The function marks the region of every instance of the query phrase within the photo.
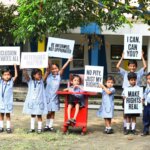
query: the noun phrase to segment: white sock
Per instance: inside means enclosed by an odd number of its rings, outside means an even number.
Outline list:
[[[127,127],[127,123],[125,118],[123,121],[123,126],[126,127]]]
[[[31,117],[31,129],[34,130],[35,128],[35,118],[33,117]]]
[[[136,123],[132,122],[132,130],[135,130]]]
[[[126,123],[126,127],[128,131],[130,128],[130,123]]]
[[[108,127],[108,129],[111,129],[111,127]]]
[[[3,124],[3,120],[1,120],[0,123],[0,128],[3,128],[5,126]]]
[[[40,129],[42,129],[42,122],[40,121],[38,121],[38,129],[42,130]]]
[[[50,122],[50,119],[46,119],[46,126],[49,126]]]
[[[6,128],[10,128],[10,121],[8,119],[6,122]]]
[[[54,119],[50,119],[49,128],[53,127],[53,125]]]

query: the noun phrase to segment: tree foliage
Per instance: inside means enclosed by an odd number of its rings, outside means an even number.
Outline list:
[[[9,6],[11,7],[4,6],[1,2],[0,5],[0,44],[5,45],[7,45],[9,39],[10,41],[10,39],[13,40],[13,36],[11,32],[10,31],[13,27],[14,29],[14,25],[12,21],[15,17],[14,12],[16,11],[17,7],[14,5]]]
[[[69,29],[71,29],[87,24],[91,22],[96,22],[99,26],[106,25],[109,30],[114,30],[121,26],[125,23],[127,23],[131,25],[133,20],[128,20],[124,14],[132,14],[133,18],[140,19],[146,23],[150,25],[150,13],[147,8],[148,8],[149,2],[148,0],[138,0],[138,6],[131,6],[131,0],[124,0],[124,3],[118,0],[74,0],[36,0],[32,1],[26,0],[18,0],[19,5],[18,10],[19,15],[14,19],[15,29],[11,32],[13,32],[15,37],[16,37],[16,41],[23,41],[35,37],[40,38],[44,35],[52,35],[61,33],[65,32]]]

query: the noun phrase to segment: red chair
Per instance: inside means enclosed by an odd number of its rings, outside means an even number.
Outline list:
[[[65,95],[65,102],[64,113],[64,117],[63,132],[66,133],[69,127],[70,126],[74,127],[78,127],[82,128],[82,134],[85,134],[87,130],[87,126],[88,112],[88,97],[91,95],[96,95],[96,93],[86,92],[70,92],[58,91],[57,94],[64,95]],[[71,125],[66,124],[66,123],[68,119],[67,108],[68,110],[68,99],[70,94],[83,94],[85,97],[85,106],[83,107],[81,107],[76,119],[76,122],[75,126],[74,124],[69,124]],[[72,108],[71,113],[71,118],[73,118],[75,110],[75,108]],[[71,80],[71,74],[70,76],[70,82]],[[83,80],[83,75],[81,76],[82,78]]]

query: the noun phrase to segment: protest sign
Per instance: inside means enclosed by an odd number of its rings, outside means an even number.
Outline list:
[[[21,68],[47,68],[48,66],[48,56],[47,52],[22,52],[21,57]]]
[[[126,114],[131,114],[142,113],[142,104],[143,92],[143,88],[139,87],[134,87],[136,88],[130,87],[129,88],[125,88],[125,92],[124,90],[125,94],[124,92],[126,98],[124,102],[125,106],[124,104],[125,107],[124,112]]]
[[[127,59],[141,59],[142,53],[142,37],[141,35],[131,34],[126,34],[124,37],[124,58]]]
[[[72,57],[73,55],[73,51],[75,42],[74,40],[70,40],[57,38],[49,37],[48,40],[47,48],[48,56],[52,57],[67,58],[67,59]]]
[[[0,65],[12,65],[17,64],[15,65],[20,65],[20,47],[13,46],[9,47],[2,46],[1,48],[0,46]]]
[[[103,67],[99,66],[87,66],[89,65],[85,66],[84,82],[84,90],[87,91],[96,92],[100,92],[103,90],[99,87],[99,83],[103,83]]]

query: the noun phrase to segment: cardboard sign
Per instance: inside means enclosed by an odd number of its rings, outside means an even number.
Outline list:
[[[52,57],[67,58],[67,59],[72,57],[73,56],[73,52],[75,41],[73,40],[68,40],[64,39],[56,38],[49,37],[48,40],[47,48],[48,56]]]
[[[3,46],[1,47],[0,48],[0,65],[12,65],[17,64],[15,65],[20,65],[20,47],[14,47],[16,46],[7,47]]]
[[[101,66],[87,66],[89,65],[85,66],[84,82],[84,90],[87,91],[96,92],[100,92],[103,90],[99,87],[99,83],[103,83],[103,67]]]
[[[139,87],[134,87],[136,88],[128,87],[130,88],[125,88],[125,93],[124,93],[126,98],[124,102],[125,106],[124,104],[125,107],[124,112],[126,114],[131,114],[142,113],[142,104],[143,92],[143,88]]]
[[[127,59],[141,59],[142,53],[142,37],[143,36],[139,35],[133,34],[135,35],[130,34],[126,34],[124,37],[124,58]]]
[[[47,52],[22,52],[21,57],[21,68],[47,68],[48,66],[48,56]]]

